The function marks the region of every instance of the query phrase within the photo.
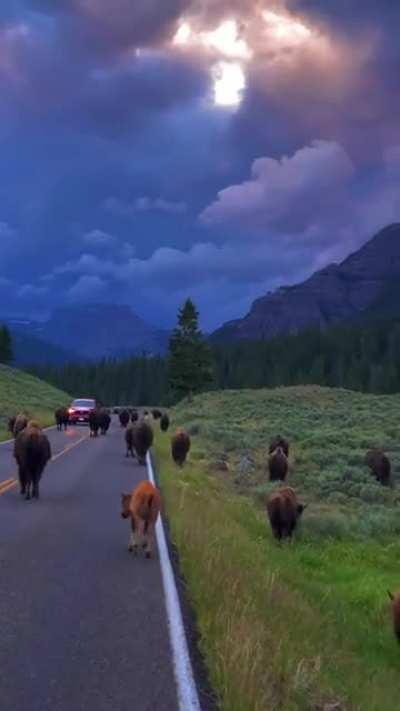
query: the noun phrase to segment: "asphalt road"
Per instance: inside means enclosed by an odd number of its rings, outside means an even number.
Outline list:
[[[67,433],[48,431],[55,457],[42,476],[40,501],[25,502],[13,484],[2,486],[2,482],[16,476],[11,443],[0,446],[0,708],[8,711],[175,711],[178,707],[165,610],[159,557],[149,560],[128,554],[129,523],[120,517],[120,494],[147,477],[146,469],[125,458],[123,431],[114,423],[107,436],[90,441],[86,427],[70,428]]]

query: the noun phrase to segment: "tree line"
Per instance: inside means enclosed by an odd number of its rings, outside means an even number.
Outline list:
[[[380,394],[400,392],[400,318],[363,325],[338,326],[324,331],[309,329],[297,335],[280,336],[268,341],[238,342],[231,344],[208,345],[197,326],[198,313],[190,301],[179,313],[178,325],[171,337],[169,354],[165,357],[134,357],[124,361],[106,360],[96,363],[34,368],[35,374],[76,396],[93,395],[110,404],[158,404],[167,406],[184,397],[203,390],[274,387],[304,384],[315,384]]]
[[[12,340],[10,332],[7,326],[3,325],[4,326],[0,326],[0,364],[10,365],[13,360],[13,353]]]

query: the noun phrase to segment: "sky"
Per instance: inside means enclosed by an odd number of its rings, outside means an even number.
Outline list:
[[[202,327],[208,332],[228,320],[245,315],[254,299],[282,285],[296,283],[330,262],[340,261],[389,223],[400,220],[400,46],[398,42],[400,3],[388,0],[225,0],[6,0],[0,4],[0,315],[45,318],[53,308],[96,302],[130,304],[137,313],[155,326],[171,327],[178,307],[190,295],[200,310]]]

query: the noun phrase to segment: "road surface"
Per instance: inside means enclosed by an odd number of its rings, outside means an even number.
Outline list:
[[[178,707],[159,559],[148,560],[128,554],[129,523],[120,517],[120,493],[130,491],[137,482],[147,477],[146,469],[125,458],[123,433],[115,422],[106,437],[89,440],[87,427],[71,427],[67,433],[48,431],[54,457],[42,477],[40,501],[25,502],[11,480],[15,475],[11,443],[0,446],[0,707],[7,711],[175,711]]]

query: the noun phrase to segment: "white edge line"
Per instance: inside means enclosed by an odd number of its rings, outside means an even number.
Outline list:
[[[7,440],[3,440],[0,442],[0,446],[13,442],[14,442],[14,438],[12,438]],[[44,428],[43,427],[43,431],[47,431],[52,430],[56,428],[56,425],[54,425]]]
[[[201,711],[201,708],[191,664],[178,594],[167,546],[163,523],[160,515],[156,524],[156,535],[159,553],[163,584],[166,610],[170,640],[172,651],[174,671],[177,688],[179,711]],[[153,485],[156,485],[150,453],[147,452],[147,466],[149,479]]]

